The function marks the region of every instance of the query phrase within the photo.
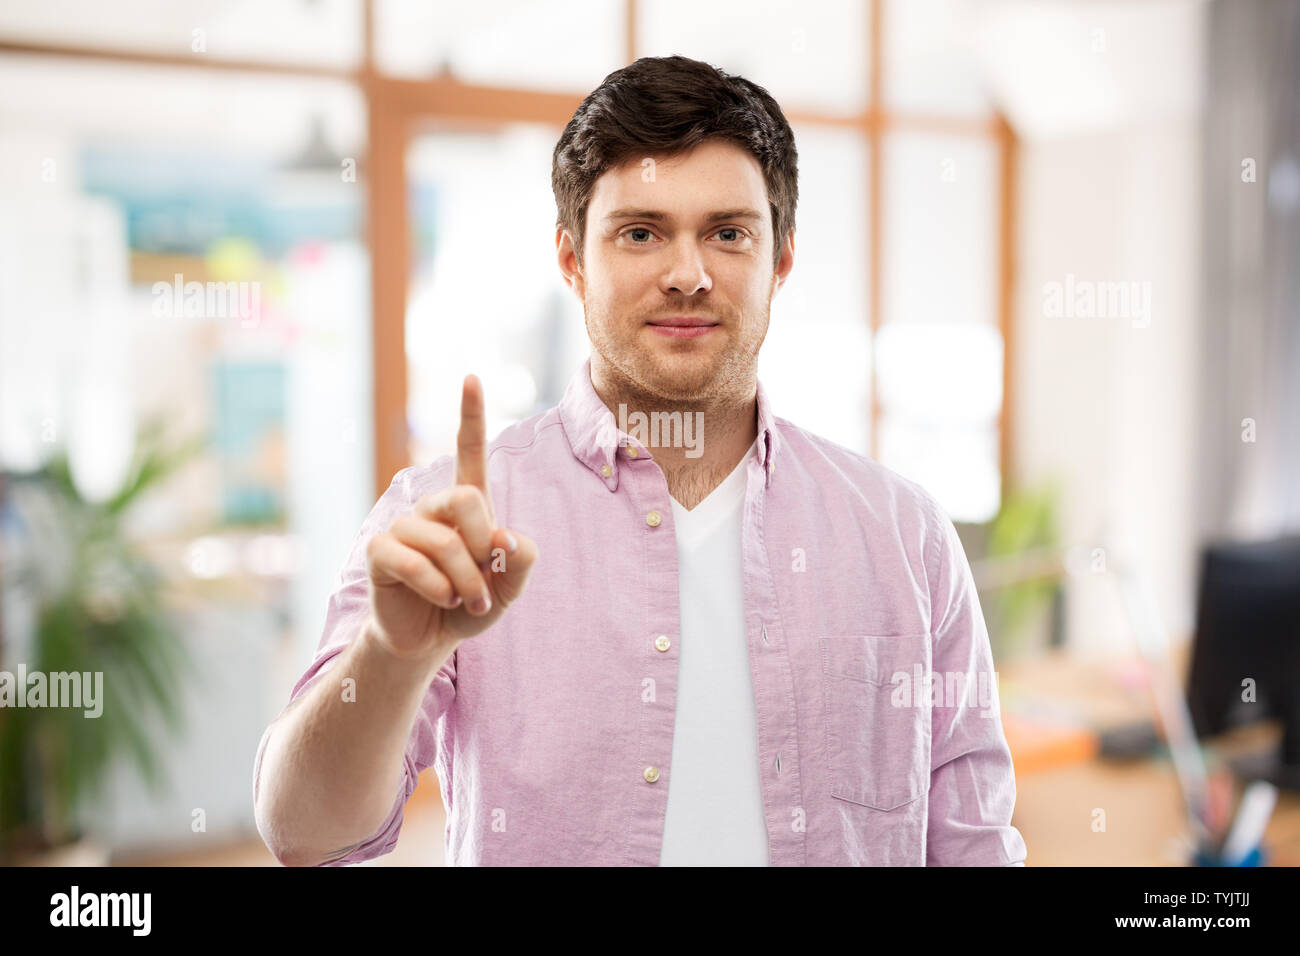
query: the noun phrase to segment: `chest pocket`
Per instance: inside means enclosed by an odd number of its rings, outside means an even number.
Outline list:
[[[879,810],[892,810],[916,799],[928,790],[930,762],[930,709],[927,688],[916,680],[918,664],[923,678],[928,672],[927,635],[825,637],[820,639],[825,724],[830,790],[832,796]],[[897,672],[906,672],[907,678],[894,683],[892,679]]]

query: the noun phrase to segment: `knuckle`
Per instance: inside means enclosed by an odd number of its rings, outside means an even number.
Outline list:
[[[395,538],[390,532],[380,532],[370,538],[366,545],[365,551],[367,562],[371,566],[382,561],[385,555],[389,550]]]
[[[432,532],[430,544],[432,549],[439,559],[445,562],[453,560],[464,547],[459,534],[453,529],[445,525],[439,525],[436,531]]]
[[[418,576],[413,579],[416,583],[417,589],[423,596],[437,598],[440,592],[439,581],[440,576],[428,561],[424,561]]]
[[[453,590],[446,577],[432,568],[429,568],[423,580],[425,590],[434,600],[442,602],[450,599]]]
[[[448,493],[446,489],[423,493],[410,513],[417,516],[435,514],[448,502]]]
[[[435,521],[430,523],[424,531],[423,539],[433,548],[442,548],[454,542],[458,536],[454,527],[440,521]]]
[[[397,572],[404,580],[416,580],[428,564],[416,554],[407,552],[397,562]]]

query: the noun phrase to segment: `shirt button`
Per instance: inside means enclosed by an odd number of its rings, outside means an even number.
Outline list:
[[[603,464],[601,467],[601,473],[603,477],[607,478],[611,476],[612,472],[611,467],[607,464]]]
[[[769,462],[768,468],[769,472],[770,473],[774,473],[774,462]]]
[[[654,641],[654,645],[660,652],[666,652],[671,647],[671,640],[665,635],[660,634]]]
[[[645,520],[647,524],[652,527],[656,527],[660,525],[661,521],[661,514],[656,510],[652,510],[647,513]]]
[[[659,771],[657,767],[651,766],[644,769],[644,778],[647,782],[654,783],[659,778]]]
[[[627,456],[636,459],[639,453],[635,446],[628,445],[626,449]]]

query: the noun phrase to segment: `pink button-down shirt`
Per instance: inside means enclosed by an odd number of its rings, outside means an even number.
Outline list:
[[[951,522],[925,490],[864,457],[774,416],[759,382],[757,454],[749,459],[743,516],[743,588],[764,817],[771,865],[1003,865],[1023,863],[1027,848],[1011,820],[1016,782],[1000,719],[989,640],[966,559]],[[391,816],[369,841],[331,865],[360,862],[392,850],[419,772],[434,766],[448,814],[445,857],[449,865],[657,865],[670,786],[679,642],[678,562],[669,489],[651,448],[620,430],[590,383],[588,360],[574,376],[558,406],[504,430],[488,448],[489,477],[497,521],[535,538],[540,554],[524,593],[493,627],[461,644],[430,685],[413,725]],[[399,471],[362,525],[332,596],[317,654],[290,694],[296,699],[358,633],[370,610],[365,545],[424,494],[454,483],[453,457]],[[254,771],[255,791],[265,734]]]

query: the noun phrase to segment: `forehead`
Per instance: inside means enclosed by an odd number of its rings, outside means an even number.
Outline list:
[[[627,207],[649,208],[683,216],[726,208],[749,206],[761,210],[766,208],[766,185],[758,161],[746,150],[732,142],[713,140],[701,144],[688,152],[675,155],[653,154],[632,158],[606,171],[596,182],[590,199],[589,216],[600,217],[612,210]]]

